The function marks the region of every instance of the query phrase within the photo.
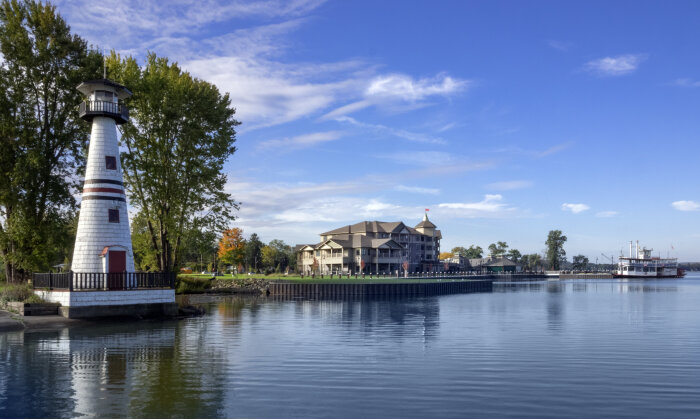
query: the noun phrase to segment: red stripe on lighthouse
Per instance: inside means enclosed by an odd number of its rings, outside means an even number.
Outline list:
[[[85,193],[94,192],[102,192],[113,193],[124,194],[124,191],[120,189],[110,188],[86,188],[82,191]]]

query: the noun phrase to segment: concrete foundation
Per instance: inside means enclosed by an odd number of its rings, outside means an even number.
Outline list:
[[[141,289],[137,290],[99,291],[35,290],[35,293],[47,302],[59,303],[58,313],[64,317],[69,318],[114,317],[165,317],[178,315],[178,307],[175,301],[175,291],[171,289]]]
[[[175,317],[178,313],[178,304],[173,302],[173,303],[128,304],[124,305],[113,305],[70,307],[59,307],[59,314],[64,317],[74,319],[80,318],[129,317]]]

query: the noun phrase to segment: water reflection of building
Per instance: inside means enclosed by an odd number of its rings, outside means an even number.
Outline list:
[[[295,301],[295,312],[301,317],[330,320],[342,326],[343,332],[357,332],[367,334],[373,334],[380,331],[390,337],[404,338],[408,336],[419,334],[427,341],[436,336],[439,330],[439,317],[440,313],[439,298],[435,297],[425,297],[410,299],[330,299],[317,301],[311,300],[301,300]]]

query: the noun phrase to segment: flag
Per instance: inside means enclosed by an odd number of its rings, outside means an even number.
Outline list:
[[[674,250],[676,249],[674,247],[671,243],[671,249]]]
[[[425,211],[428,212],[430,210],[426,208]]]

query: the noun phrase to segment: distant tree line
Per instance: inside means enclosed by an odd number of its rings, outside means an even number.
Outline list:
[[[296,254],[291,246],[281,240],[275,239],[266,244],[261,241],[256,233],[251,234],[247,240],[243,238],[243,231],[239,228],[232,228],[224,231],[218,245],[218,258],[224,266],[223,269],[229,268],[239,273],[246,272],[264,273],[266,274],[288,272],[296,269]]]
[[[563,246],[567,239],[560,230],[552,230],[548,234],[545,244],[546,250],[543,255],[537,253],[527,254],[522,254],[518,249],[510,248],[506,241],[499,241],[492,243],[487,247],[488,251],[488,256],[492,258],[500,258],[504,257],[516,263],[520,263],[526,271],[537,271],[543,269],[547,269],[560,270],[566,263],[566,253]],[[439,255],[441,260],[445,260],[456,256],[460,256],[467,259],[476,259],[483,258],[484,250],[479,245],[470,245],[468,248],[461,246],[454,247],[450,252],[443,252]],[[585,264],[588,263],[586,258]]]

